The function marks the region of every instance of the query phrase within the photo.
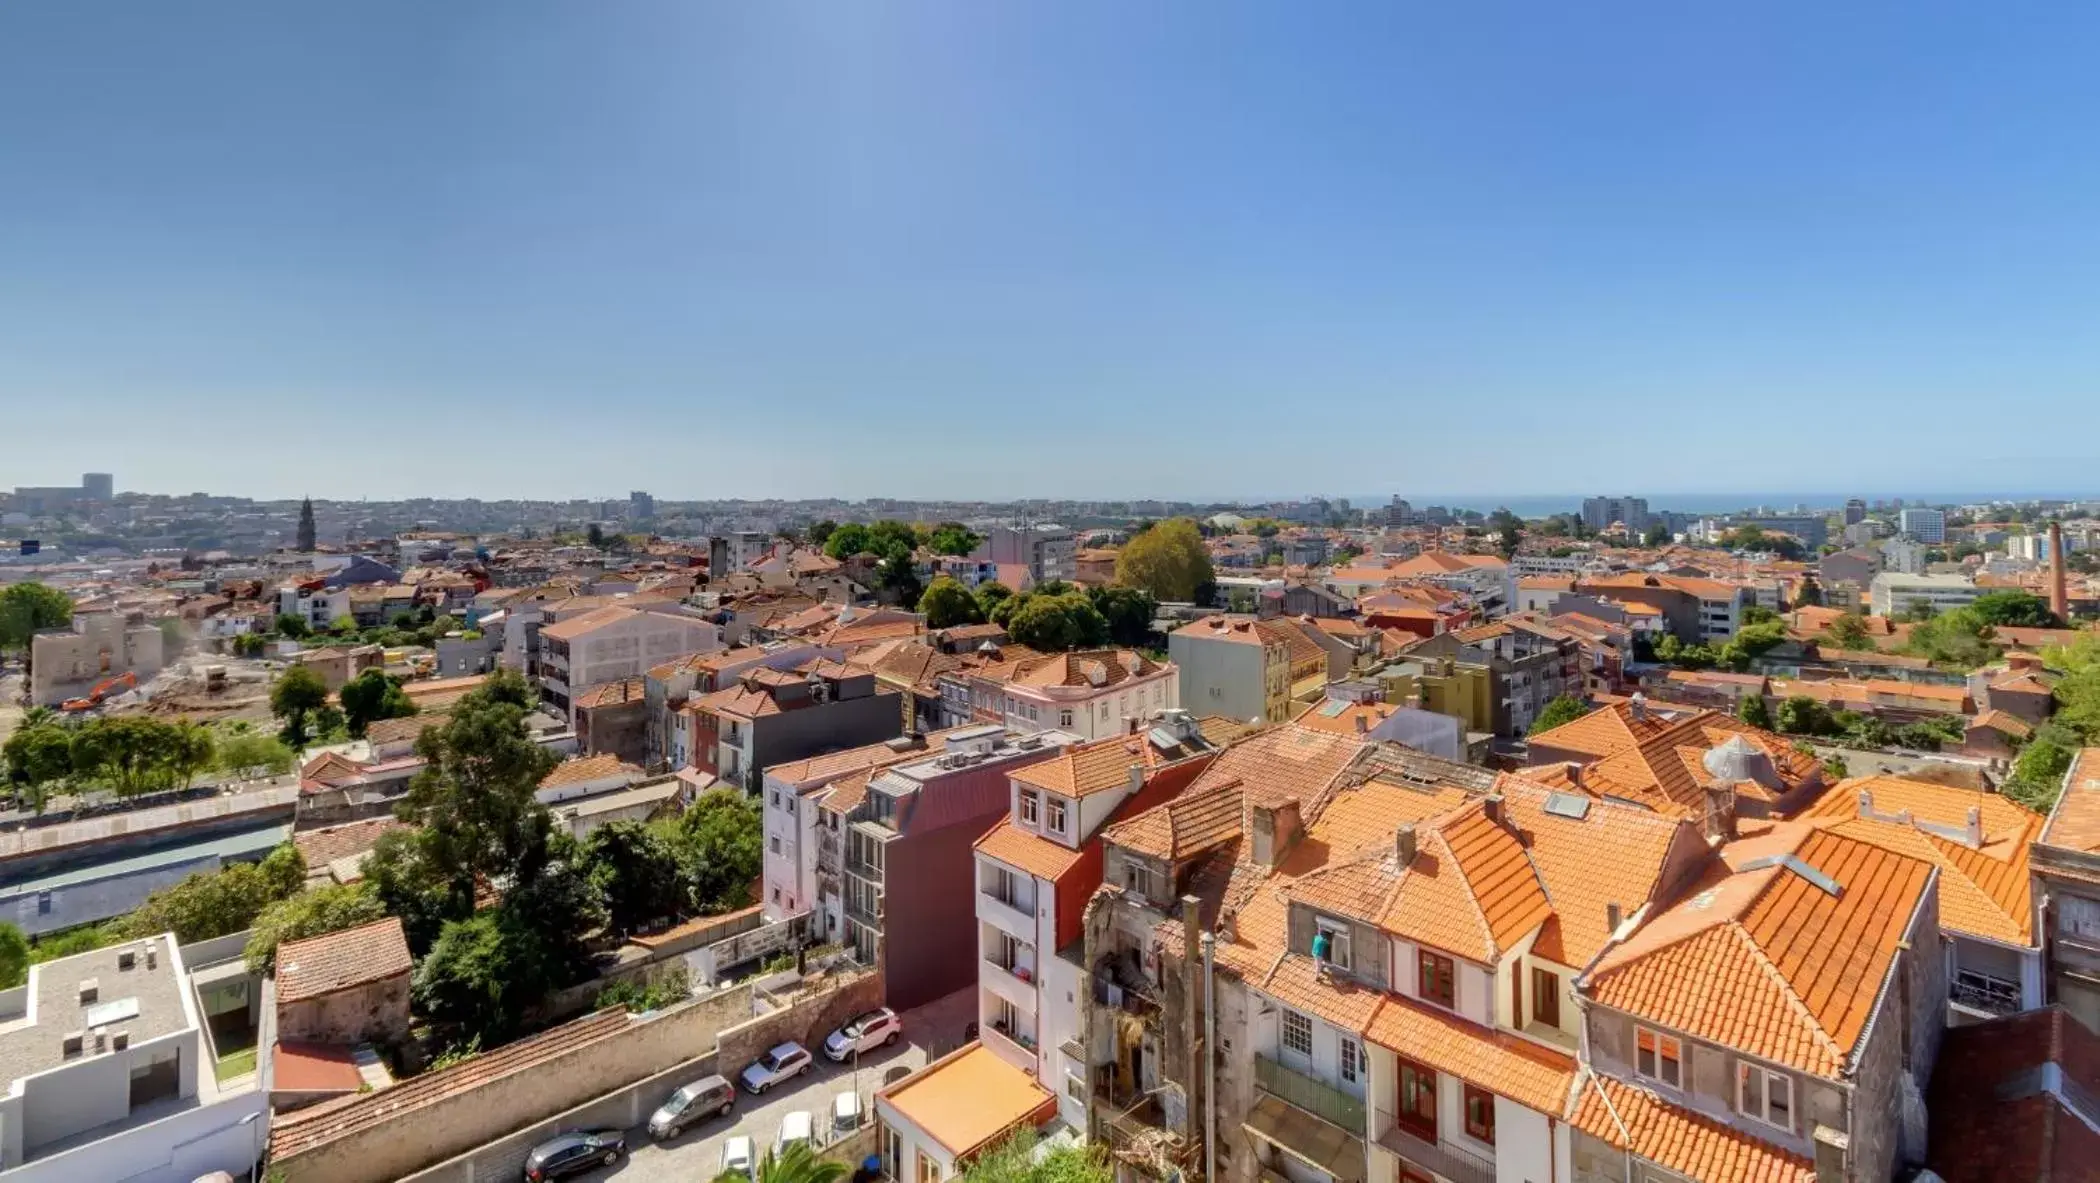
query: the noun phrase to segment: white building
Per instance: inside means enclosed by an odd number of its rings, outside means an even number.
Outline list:
[[[277,611],[279,616],[288,615],[303,619],[313,631],[326,630],[338,619],[352,616],[349,590],[345,588],[329,589],[325,588],[307,589],[291,583],[279,588]]]
[[[1921,575],[1925,573],[1929,548],[1923,543],[1907,538],[1900,537],[1889,540],[1880,548],[1885,569],[1899,574],[1912,575]]]
[[[1095,650],[1027,658],[939,675],[944,722],[952,727],[972,722],[1001,724],[1020,731],[1060,730],[1090,739],[1127,732],[1131,723],[1181,705],[1177,667],[1171,662],[1158,664],[1135,650]]]
[[[1871,615],[1898,616],[1922,601],[1936,613],[1965,606],[1975,601],[1982,593],[1970,578],[1960,575],[1913,575],[1884,571],[1875,576],[1870,586]]]
[[[538,629],[540,655],[536,672],[545,699],[569,714],[574,696],[592,686],[642,676],[653,667],[681,655],[710,652],[722,647],[722,629],[693,612],[667,602],[650,602],[631,607],[615,604],[584,613]]]
[[[1899,514],[1899,532],[1919,542],[1931,545],[1940,545],[1946,541],[1945,512],[1935,509],[1918,507],[1902,509]]]

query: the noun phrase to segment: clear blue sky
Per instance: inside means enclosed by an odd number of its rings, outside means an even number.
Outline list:
[[[123,488],[328,496],[471,495],[1222,496],[1333,492],[1484,493],[2091,488],[2100,419],[2100,7],[1773,4],[981,3],[94,2],[0,5],[0,404],[0,484],[55,483],[110,468]]]

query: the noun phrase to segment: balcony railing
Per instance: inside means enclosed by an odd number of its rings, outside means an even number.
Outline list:
[[[1361,1136],[1367,1127],[1364,1101],[1329,1084],[1291,1068],[1268,1056],[1256,1055],[1257,1087],[1290,1105],[1329,1123]]]
[[[849,892],[844,899],[843,911],[850,918],[870,927],[880,927],[883,919],[884,909],[882,897],[877,896],[871,904],[859,901]]]
[[[1470,1151],[1448,1143],[1430,1141],[1397,1122],[1396,1115],[1380,1110],[1377,1116],[1381,1132],[1377,1140],[1381,1146],[1417,1167],[1425,1169],[1453,1183],[1496,1183],[1496,1169],[1493,1162]]]
[[[1956,1004],[1972,1009],[1998,1015],[2017,1013],[2022,1007],[2022,990],[2019,983],[1968,970],[1958,970],[1950,988],[1950,1000]]]

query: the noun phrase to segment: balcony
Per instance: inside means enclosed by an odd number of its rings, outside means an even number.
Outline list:
[[[1011,899],[1002,899],[1000,893],[987,889],[979,894],[977,911],[980,918],[1019,940],[1032,942],[1037,936],[1032,901],[1025,910]]]
[[[1009,1031],[999,1022],[995,1021],[980,1028],[980,1040],[1002,1059],[1032,1076],[1039,1071],[1035,1036],[1027,1030]]]
[[[1394,1114],[1379,1110],[1377,1115],[1379,1127],[1382,1131],[1377,1140],[1380,1146],[1418,1168],[1425,1169],[1453,1183],[1496,1183],[1496,1170],[1493,1162],[1474,1153],[1449,1144],[1427,1140],[1398,1123]]]
[[[843,901],[843,911],[847,917],[865,926],[879,929],[882,925],[884,913],[884,905],[882,897],[878,894],[871,903],[856,899],[854,893],[847,892]]]
[[[1297,1109],[1361,1137],[1366,1127],[1366,1111],[1362,1100],[1322,1081],[1291,1068],[1268,1056],[1256,1055],[1257,1087]]]
[[[995,960],[986,957],[981,963],[980,980],[991,992],[1029,1014],[1034,1014],[1037,1009],[1036,989],[1033,980],[1034,974],[1028,967],[1020,965],[1010,967],[1002,966]]]
[[[1950,1001],[1957,1006],[1989,1016],[2012,1014],[2022,1010],[2022,991],[2020,983],[1973,971],[1958,969],[1950,986]]]

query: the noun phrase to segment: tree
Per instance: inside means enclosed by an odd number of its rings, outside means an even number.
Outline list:
[[[215,737],[211,730],[191,720],[184,720],[174,725],[169,748],[170,771],[185,789],[193,784],[196,775],[214,766],[217,754]]]
[[[376,668],[370,668],[345,684],[338,695],[350,736],[362,738],[371,723],[379,720],[414,716],[418,710],[397,681]]]
[[[838,527],[838,523],[827,518],[814,523],[803,534],[808,545],[822,548]]]
[[[1157,601],[1184,602],[1194,599],[1200,586],[1213,582],[1214,574],[1208,550],[1194,520],[1177,517],[1160,523],[1131,539],[1117,553],[1116,582],[1150,593]]]
[[[604,549],[606,542],[606,536],[602,527],[599,523],[593,522],[588,524],[586,532],[586,544],[595,549]]]
[[[1875,647],[1863,617],[1855,612],[1845,612],[1838,616],[1826,630],[1823,640],[1837,649],[1859,651],[1871,651]]]
[[[29,581],[10,584],[0,591],[0,651],[21,650],[26,663],[30,656],[32,636],[40,630],[63,628],[72,620],[73,602],[66,594],[39,582]]]
[[[308,637],[312,631],[308,622],[303,616],[288,613],[278,615],[273,622],[273,629],[282,636],[296,640]]]
[[[1759,624],[1780,622],[1781,618],[1778,613],[1761,605],[1752,604],[1745,608],[1740,622],[1745,627]]]
[[[973,1158],[960,1176],[961,1183],[1111,1183],[1114,1173],[1106,1152],[1101,1146],[1062,1141],[1044,1148],[1034,1130],[1024,1128]]]
[[[2038,736],[2032,740],[2022,749],[2012,777],[2001,789],[2005,795],[2031,809],[2045,813],[2053,809],[2074,756],[2071,750]]]
[[[1522,542],[1523,534],[1522,520],[1506,508],[1498,508],[1489,518],[1489,524],[1497,532],[1497,545],[1504,558],[1513,557]]]
[[[824,550],[828,557],[842,561],[871,550],[871,535],[867,526],[860,523],[846,523],[835,526],[826,536]]]
[[[280,775],[290,771],[295,762],[295,755],[278,738],[252,731],[232,735],[218,745],[218,763],[222,770],[238,778],[247,778],[263,775]]]
[[[748,904],[752,885],[761,870],[763,854],[762,822],[756,800],[729,789],[706,793],[672,824],[673,842],[696,909],[705,914],[720,914]]]
[[[1995,627],[2051,628],[2058,629],[2066,627],[2066,623],[2049,609],[2047,601],[2036,595],[2016,590],[1990,592],[1979,597],[1968,606],[1983,622]]]
[[[308,741],[310,715],[327,705],[329,695],[326,684],[318,673],[304,664],[294,664],[272,686],[270,701],[272,714],[283,721],[283,736],[288,746],[301,747]]]
[[[303,498],[297,524],[296,549],[302,553],[311,553],[317,548],[317,533],[314,509],[310,498]]]
[[[1572,695],[1563,694],[1550,701],[1535,718],[1529,730],[1529,735],[1538,735],[1564,725],[1588,714],[1591,708],[1581,699]]]
[[[43,723],[16,731],[0,748],[0,756],[6,760],[8,781],[17,795],[26,800],[37,813],[42,812],[52,790],[67,780],[73,773],[71,732],[56,723]]]
[[[1737,712],[1738,718],[1747,725],[1766,730],[1774,730],[1774,722],[1767,703],[1762,694],[1748,694],[1742,699]]]
[[[1666,522],[1657,520],[1651,523],[1644,532],[1642,540],[1644,546],[1651,548],[1660,548],[1669,544],[1672,538],[1671,533]]]
[[[1118,587],[1092,587],[1086,592],[1089,600],[1107,623],[1109,640],[1116,645],[1135,648],[1147,644],[1151,637],[1158,606],[1157,600],[1142,589]]]
[[[0,989],[12,989],[25,983],[31,959],[30,947],[26,938],[18,926],[8,922],[0,922]]]
[[[421,957],[438,938],[445,923],[472,915],[475,899],[474,886],[446,877],[429,855],[423,831],[395,830],[382,834],[364,864],[365,881],[388,914],[401,918],[411,952]]]
[[[588,978],[594,969],[587,939],[605,927],[609,916],[601,895],[582,872],[577,844],[564,833],[559,836],[556,852],[537,873],[511,885],[499,909],[506,922],[532,937],[536,968],[548,988],[563,988]]]
[[[277,948],[284,942],[306,939],[385,919],[385,907],[366,883],[321,886],[289,896],[266,906],[254,921],[253,934],[243,950],[249,970],[267,973],[273,970]]]
[[[1797,597],[1794,604],[1796,608],[1821,606],[1823,602],[1823,593],[1818,582],[1813,578],[1804,578],[1798,590]]]
[[[1010,616],[1004,627],[1015,642],[1043,652],[1058,652],[1098,647],[1108,642],[1109,623],[1084,593],[1068,592],[1060,595],[1031,594]]]
[[[70,760],[74,776],[104,784],[122,796],[176,787],[210,764],[212,750],[209,733],[194,723],[172,724],[141,716],[107,716],[90,720],[71,733]]]
[[[251,926],[266,906],[297,891],[304,879],[304,861],[295,848],[287,844],[275,849],[262,865],[239,863],[191,875],[175,885],[152,894],[142,906],[123,921],[123,929],[132,938],[172,931],[181,945],[238,932]]]
[[[848,1173],[848,1166],[842,1162],[818,1158],[807,1142],[796,1142],[779,1151],[768,1150],[755,1166],[755,1172],[748,1180],[742,1171],[724,1171],[715,1178],[714,1183],[839,1183]]]
[[[1332,566],[1343,567],[1360,557],[1365,553],[1362,547],[1352,543],[1345,543],[1334,551],[1332,559]]]
[[[421,839],[427,859],[453,893],[471,899],[479,881],[528,881],[545,861],[552,824],[549,813],[533,794],[559,758],[533,740],[525,725],[525,709],[515,701],[524,691],[521,677],[507,670],[459,700],[445,725],[423,729],[414,748],[427,764],[411,781],[409,792],[396,811],[402,820],[422,826]]]
[[[918,611],[926,615],[928,627],[938,629],[982,622],[983,615],[976,598],[959,582],[950,576],[942,575],[930,584],[918,601]]]
[[[927,547],[937,554],[955,556],[966,556],[973,552],[983,540],[981,536],[971,531],[960,522],[943,522],[933,530],[928,540]]]
[[[1828,713],[1821,703],[1809,696],[1797,695],[1783,700],[1776,715],[1777,730],[1791,734],[1808,735],[1820,735],[1829,729]]]
[[[1969,670],[1989,663],[2001,653],[2002,647],[1995,643],[1995,629],[1970,605],[1928,617],[1913,626],[1904,646],[1905,652],[1951,668]]]
[[[485,1045],[503,1042],[522,1024],[522,1011],[546,993],[547,981],[539,969],[537,942],[511,924],[497,911],[487,911],[449,922],[414,970],[410,991],[418,1010],[429,1020]]]
[[[611,924],[623,933],[637,930],[654,920],[681,915],[691,904],[676,847],[659,832],[635,821],[617,821],[596,828],[582,843],[582,864],[586,877],[602,898]]]
[[[1005,602],[1013,598],[1015,594],[1012,589],[997,581],[987,581],[976,588],[974,595],[982,619],[996,623],[1004,623],[995,617],[996,610]]]

